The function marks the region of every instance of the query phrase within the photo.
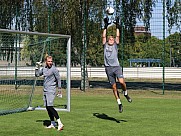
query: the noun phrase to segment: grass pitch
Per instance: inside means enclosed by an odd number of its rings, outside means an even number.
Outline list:
[[[43,124],[49,119],[46,111],[32,111],[12,114],[0,116],[0,136],[12,136],[10,135],[18,136],[36,136],[34,135],[43,136],[54,136],[58,135],[65,136],[116,136],[120,135],[125,136],[181,136],[181,115],[180,117],[181,110],[180,106],[181,92],[179,91],[165,91],[165,95],[162,95],[162,91],[155,91],[129,90],[129,93],[134,102],[128,103],[125,98],[121,94],[121,98],[123,105],[123,113],[118,113],[118,106],[114,97],[111,89],[94,89],[92,88],[85,92],[82,92],[78,89],[71,89],[71,112],[59,112],[60,117],[65,127],[63,131],[58,132],[54,129],[45,129]]]

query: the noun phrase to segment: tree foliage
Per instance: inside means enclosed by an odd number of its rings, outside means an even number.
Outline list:
[[[166,16],[168,21],[169,31],[171,30],[174,25],[178,28],[180,28],[181,26],[181,1],[179,0],[166,0],[167,16]]]
[[[86,27],[87,59],[87,64],[94,66],[103,66],[103,55],[102,40],[101,35],[102,33],[103,19],[105,15],[104,11],[108,4],[108,0],[86,0],[86,8],[84,4],[85,0],[7,0],[1,0],[0,5],[0,28],[9,29],[13,29],[29,31],[34,31],[50,33],[67,34],[72,35],[72,65],[76,66],[76,65],[81,63],[81,56],[83,49],[83,40],[84,22]],[[137,20],[142,20],[148,32],[150,28],[150,20],[152,16],[153,8],[158,1],[156,0],[115,0],[114,8],[116,9],[116,15],[122,20],[121,24],[123,29],[124,37],[120,37],[124,39],[124,60],[126,61],[130,58],[160,58],[161,54],[161,45],[162,41],[154,37],[149,38],[151,39],[144,40],[144,36],[135,37],[134,30],[135,25],[136,27]],[[167,19],[169,24],[169,29],[170,31],[175,24],[180,29],[180,17],[181,11],[180,0],[166,0],[167,15]],[[114,32],[116,26],[112,25],[109,29]],[[1,44],[1,47],[10,46],[10,45]],[[120,44],[119,51],[123,50]],[[122,52],[118,52],[120,57]],[[56,56],[56,60],[61,59]]]

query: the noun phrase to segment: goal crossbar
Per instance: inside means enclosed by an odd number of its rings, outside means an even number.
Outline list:
[[[70,101],[71,79],[71,35],[56,34],[44,33],[36,32],[20,31],[16,30],[0,29],[0,44],[3,44],[2,49],[0,46],[0,50],[6,57],[8,50],[5,49],[11,49],[11,54],[8,54],[12,57],[19,55],[18,60],[20,58],[22,54],[19,50],[20,46],[17,47],[17,42],[21,42],[24,37],[22,36],[30,35],[35,36],[36,34],[39,38],[40,37],[41,41],[37,41],[36,37],[33,37],[35,42],[33,43],[27,44],[31,48],[38,50],[36,47],[38,47],[43,46],[40,48],[43,48],[44,44],[51,44],[52,41],[54,45],[58,46],[62,46],[61,48],[64,48],[66,54],[64,62],[66,66],[66,74],[64,78],[66,82],[66,87],[63,89],[66,91],[64,97],[64,103],[64,108],[54,107],[58,111],[70,111]],[[20,95],[28,95],[24,93],[28,90],[28,85],[32,85],[32,90],[34,89],[32,82],[35,78],[34,79],[30,79],[30,75],[33,77],[34,74],[32,70],[26,71],[26,69],[32,69],[36,65],[29,66],[29,65],[25,67],[23,66],[17,66],[20,62],[18,61],[16,57],[13,61],[13,63],[8,61],[6,65],[2,64],[6,62],[1,59],[5,57],[1,55],[0,57],[0,61],[4,61],[1,63],[0,67],[0,71],[2,71],[0,74],[1,75],[0,82],[3,89],[4,85],[7,89],[0,91],[0,96],[5,100],[1,100],[6,102],[5,98],[2,97],[4,96],[8,96],[8,101],[11,102],[15,97],[15,100],[17,96],[19,98],[23,97]],[[46,108],[40,106],[32,107],[35,105],[32,105],[32,100],[34,96],[32,91],[32,94],[29,95],[29,102],[27,102],[27,106],[19,107],[15,107],[17,110],[14,110],[14,107],[11,109],[11,107],[8,109],[4,108],[6,105],[5,103],[3,107],[0,106],[0,115],[8,114],[11,113],[19,111],[25,111],[25,109],[29,110],[46,110]],[[56,55],[58,55],[62,56],[62,54],[57,54],[57,50],[55,50]],[[44,52],[44,48],[43,50],[40,50],[39,49],[39,53]],[[26,78],[22,78],[22,75],[25,75],[26,73]],[[62,45],[66,40],[66,44],[63,46]],[[20,104],[22,102],[17,101],[17,104]],[[61,74],[61,66],[57,68],[59,68]],[[27,49],[25,49],[24,53],[26,53]],[[64,41],[60,42],[61,38]],[[61,103],[56,104],[61,106]],[[21,87],[22,86],[25,88],[21,89]],[[5,48],[7,44],[8,48]],[[10,104],[8,103],[7,103],[8,106]],[[32,38],[31,36],[29,40]],[[41,54],[41,58],[42,60],[42,56]],[[15,86],[13,89],[11,88]],[[20,110],[18,109],[22,109],[24,110]],[[25,41],[28,42],[28,40]],[[20,52],[16,53],[18,51]],[[9,36],[10,38],[7,37]]]

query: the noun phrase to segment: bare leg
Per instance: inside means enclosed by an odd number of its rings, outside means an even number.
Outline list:
[[[116,83],[115,82],[112,86],[113,92],[116,99],[120,99],[118,90],[117,89]]]
[[[124,96],[126,97],[127,101],[131,103],[132,101],[132,100],[128,95],[126,84],[124,80],[124,78],[118,78],[118,80],[121,85],[123,92]]]
[[[116,84],[115,82],[112,86],[113,92],[116,99],[119,107],[119,111],[120,113],[123,112],[122,104],[121,103],[119,93],[116,86]]]
[[[126,84],[124,80],[124,78],[118,78],[118,80],[121,85],[123,91],[126,91],[127,89]]]

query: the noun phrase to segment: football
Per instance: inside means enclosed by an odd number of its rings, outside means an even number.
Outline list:
[[[113,15],[114,13],[114,9],[111,7],[107,7],[106,9],[106,13],[109,15]]]

